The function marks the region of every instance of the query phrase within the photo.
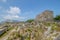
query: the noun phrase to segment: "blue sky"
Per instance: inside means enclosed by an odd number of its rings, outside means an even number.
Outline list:
[[[23,21],[28,19],[32,19],[36,17],[36,15],[44,11],[45,10],[50,10],[54,11],[54,16],[59,15],[60,15],[60,0],[0,0],[0,21],[9,20],[18,20]]]

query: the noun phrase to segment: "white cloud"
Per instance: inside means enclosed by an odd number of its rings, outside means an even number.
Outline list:
[[[18,20],[22,21],[26,19],[28,17],[24,17],[16,15],[9,15],[2,17],[6,20]]]
[[[6,10],[6,12],[7,14],[2,17],[6,20],[8,19],[11,20],[16,19],[20,19],[20,16],[19,16],[21,12],[21,9],[18,7],[8,7],[10,8]]]
[[[21,9],[17,7],[10,7],[8,11],[7,9],[7,13],[13,14],[17,14],[21,13]]]
[[[7,2],[7,0],[0,0],[2,2]]]
[[[21,13],[21,9],[20,8],[15,6],[15,7],[12,6],[7,9],[5,9],[3,8],[2,12],[4,13],[1,15],[0,16],[3,20],[16,20],[23,21],[28,18],[26,17],[28,16],[23,16],[25,15],[21,16],[23,15],[19,16]],[[2,8],[1,6],[0,8]]]
[[[3,19],[10,19],[8,20],[18,19],[20,17],[17,15],[8,15],[3,17],[5,18]]]
[[[2,0],[3,2],[7,2],[7,0]]]

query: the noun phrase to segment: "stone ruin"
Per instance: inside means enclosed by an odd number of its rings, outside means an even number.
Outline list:
[[[53,21],[53,11],[47,10],[46,10],[40,14],[37,15],[35,19],[35,21],[42,22],[42,21],[46,22],[49,21],[49,22]]]

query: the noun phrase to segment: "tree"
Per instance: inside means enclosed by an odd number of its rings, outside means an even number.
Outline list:
[[[27,22],[31,23],[32,21],[33,23],[34,19],[30,19],[25,22]]]
[[[58,15],[53,19],[56,20],[60,20],[60,15]]]

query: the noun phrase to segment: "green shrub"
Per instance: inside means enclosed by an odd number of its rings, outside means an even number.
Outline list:
[[[60,20],[60,15],[58,15],[53,19],[56,20]]]
[[[30,19],[25,22],[27,22],[31,23],[32,21],[33,23],[34,19]]]

